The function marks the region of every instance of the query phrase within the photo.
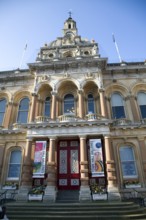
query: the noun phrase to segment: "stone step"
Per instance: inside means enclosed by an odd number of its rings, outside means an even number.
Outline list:
[[[146,210],[138,205],[131,202],[101,202],[79,203],[57,203],[51,204],[53,203],[29,202],[25,203],[15,202],[16,203],[12,203],[6,204],[7,210],[7,215],[10,220],[29,220],[33,219],[34,220],[61,219],[74,219],[78,220],[83,219],[87,220],[102,219],[108,220],[111,219],[128,219],[146,219]]]

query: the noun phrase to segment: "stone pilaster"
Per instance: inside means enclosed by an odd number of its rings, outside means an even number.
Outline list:
[[[28,192],[32,186],[32,170],[33,172],[32,165],[32,161],[31,157],[32,149],[32,141],[31,139],[27,139],[26,144],[26,146],[24,156],[24,161],[22,167],[22,171],[21,184],[18,197],[18,200],[25,200],[29,199],[27,197]]]
[[[11,102],[9,102],[7,106],[6,116],[4,122],[4,127],[7,128],[9,127],[12,113],[13,103]]]
[[[107,112],[106,101],[104,95],[104,89],[99,89],[100,101],[101,111],[101,115],[105,117],[107,117]]]
[[[132,95],[130,97],[130,101],[132,113],[133,115],[134,121],[139,121],[140,119],[140,117],[137,104],[136,101],[136,97]]]
[[[106,163],[107,180],[107,184],[108,198],[110,200],[120,200],[120,194],[118,190],[117,180],[116,176],[116,172],[114,156],[113,148],[110,137],[106,136],[104,138],[105,149]]]
[[[48,175],[47,180],[47,186],[45,190],[44,201],[55,202],[56,198],[56,184],[57,180],[56,173],[57,172],[56,167],[56,139],[55,137],[51,137],[50,140],[49,149],[47,165],[47,171]]]
[[[91,200],[91,192],[89,186],[89,179],[88,172],[89,174],[88,168],[87,151],[86,140],[86,136],[81,136],[80,139],[80,177],[81,183],[80,190],[80,194],[79,198],[81,202],[82,201]]]
[[[32,100],[31,104],[30,117],[30,122],[33,122],[35,118],[36,102],[37,102],[37,94],[33,93],[32,94]]]
[[[80,118],[83,118],[84,116],[84,109],[83,96],[83,90],[78,90],[79,104],[79,113],[78,113]]]
[[[56,119],[56,99],[57,93],[55,92],[50,93],[52,94],[52,102],[51,115],[51,119],[54,120]]]
[[[144,137],[140,137],[138,138],[139,142],[140,149],[141,159],[140,158],[141,164],[143,169],[141,169],[140,176],[140,182],[142,183],[143,187],[146,187],[146,155],[145,157],[146,153],[146,146],[145,142]]]
[[[0,144],[0,186],[1,188],[2,180],[2,171],[3,165],[4,151],[4,144]]]

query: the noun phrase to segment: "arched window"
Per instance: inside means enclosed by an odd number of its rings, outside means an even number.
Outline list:
[[[44,114],[44,116],[46,116],[50,117],[50,97],[47,97],[45,100]]]
[[[21,165],[21,151],[19,150],[15,150],[11,152],[9,163],[8,170],[8,174],[7,178],[10,179],[19,179],[20,175]]]
[[[146,93],[142,92],[139,92],[138,95],[138,102],[141,114],[142,119],[143,118],[146,118]]]
[[[125,178],[129,177],[127,178],[133,178],[137,177],[137,171],[135,157],[133,148],[130,146],[122,146],[124,147],[120,147],[120,156],[122,171],[123,177]]]
[[[27,123],[28,114],[29,106],[29,99],[27,98],[23,98],[20,102],[19,107],[17,121],[19,123]]]
[[[74,96],[71,94],[67,94],[66,96],[65,94],[64,101],[64,113],[73,113],[74,111]]]
[[[6,108],[6,99],[1,99],[0,102],[0,125],[4,124],[3,123],[4,116]]]
[[[88,115],[90,113],[95,113],[94,108],[94,99],[92,94],[89,94],[87,98],[88,111]]]
[[[117,93],[113,93],[115,94],[112,94],[111,99],[112,110],[112,114],[113,118],[117,119],[121,118],[125,118],[125,114],[124,105],[123,99],[121,95]]]

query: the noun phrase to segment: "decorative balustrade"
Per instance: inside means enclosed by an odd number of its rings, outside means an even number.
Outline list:
[[[122,119],[117,119],[113,121],[113,125],[131,125],[132,123],[132,121],[128,119],[124,118],[120,118]]]
[[[97,114],[91,113],[93,114],[87,114],[85,118],[86,118],[86,120],[92,121],[96,120],[100,120],[105,119],[105,117],[98,114]]]
[[[16,130],[21,129],[23,126],[23,124],[19,123],[14,123],[13,125],[13,129]]]
[[[68,113],[60,116],[58,116],[59,123],[60,122],[73,122],[77,121],[78,118],[75,116],[75,114]]]
[[[37,116],[35,119],[36,123],[38,123],[49,122],[50,121],[50,117],[44,116]]]

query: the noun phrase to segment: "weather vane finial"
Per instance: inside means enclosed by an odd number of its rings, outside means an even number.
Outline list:
[[[71,17],[72,13],[71,8],[68,13],[69,13],[69,18],[72,18],[72,15]]]

